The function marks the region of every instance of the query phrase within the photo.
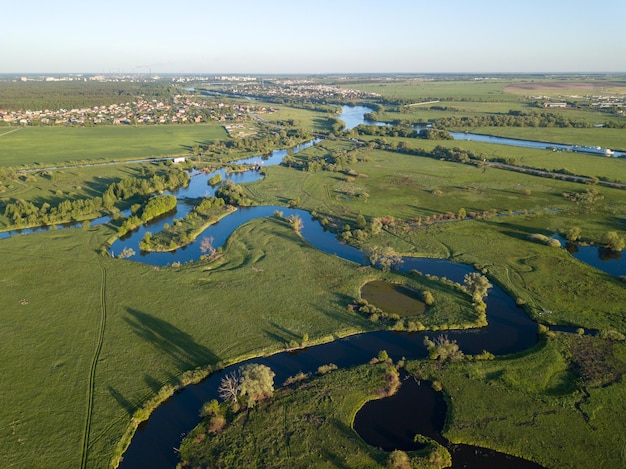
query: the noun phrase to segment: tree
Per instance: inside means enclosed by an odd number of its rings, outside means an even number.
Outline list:
[[[606,239],[606,244],[611,250],[616,251],[622,251],[626,247],[626,243],[623,238],[619,236],[619,234],[615,231],[608,231],[605,237]]]
[[[468,292],[472,297],[473,301],[478,302],[482,302],[483,298],[486,296],[488,291],[492,286],[487,277],[475,272],[464,275],[464,283],[466,288]]]
[[[389,271],[393,267],[400,265],[403,261],[401,256],[395,252],[393,248],[389,246],[386,247],[374,246],[366,248],[365,252],[372,265],[380,267],[384,271]]]
[[[391,469],[411,469],[413,466],[410,458],[406,452],[399,450],[395,450],[390,453],[387,463],[387,467]]]
[[[571,242],[574,242],[580,239],[581,233],[581,228],[577,227],[572,227],[567,231],[566,235],[566,239]]]
[[[214,246],[213,245],[214,238],[212,237],[204,237],[201,242],[200,249],[203,254],[209,254],[207,255],[212,256],[215,254],[216,250]]]
[[[274,381],[275,373],[268,366],[259,364],[249,364],[240,368],[241,374],[239,389],[239,394],[247,398],[248,407],[253,407],[258,402],[272,396],[274,389]]]
[[[219,396],[225,401],[231,400],[235,403],[238,403],[238,397],[240,390],[241,379],[241,375],[239,370],[228,373],[222,378],[218,391]]]
[[[433,293],[427,290],[422,292],[422,301],[428,306],[432,305],[434,302],[434,298]]]
[[[296,233],[300,234],[304,226],[302,219],[299,216],[294,214],[294,215],[289,216],[287,220],[292,227]]]
[[[431,341],[428,336],[425,337],[424,344],[428,350],[430,359],[441,361],[459,361],[464,358],[464,354],[460,349],[456,341],[457,340],[450,340],[447,335],[441,335]]]
[[[356,223],[357,227],[363,230],[364,229],[367,227],[367,222],[365,218],[362,214],[358,214],[356,218]]]

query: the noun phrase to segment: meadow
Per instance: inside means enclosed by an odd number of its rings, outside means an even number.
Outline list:
[[[4,293],[1,298],[3,349],[3,397],[13,404],[2,413],[1,424],[8,431],[0,441],[6,467],[61,467],[74,466],[99,467],[107,466],[133,415],[141,415],[141,408],[165,386],[174,389],[190,371],[212,369],[253,355],[261,355],[301,344],[305,333],[312,343],[375,328],[366,317],[345,308],[358,295],[361,285],[376,278],[402,283],[419,284],[400,275],[367,269],[317,251],[304,242],[285,222],[272,218],[247,224],[230,237],[222,258],[215,264],[197,263],[175,268],[158,268],[101,256],[98,251],[113,231],[107,226],[59,230],[2,240],[0,276]],[[448,309],[460,300],[440,287],[435,293],[441,298],[444,319],[451,322]],[[453,308],[463,314],[469,307],[466,301]],[[62,438],[56,429],[65,428]],[[299,286],[294,290],[295,277]]]
[[[37,166],[41,167],[80,162],[100,162],[169,157],[190,154],[194,145],[209,143],[215,140],[227,140],[226,130],[218,122],[204,125],[123,126],[79,127],[24,127],[12,132],[6,127],[0,129],[0,166],[17,168],[29,166]]]

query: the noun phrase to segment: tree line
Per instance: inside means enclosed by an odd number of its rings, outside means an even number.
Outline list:
[[[164,174],[153,174],[146,177],[138,177],[126,178],[110,184],[102,195],[90,198],[66,199],[55,205],[45,202],[40,205],[21,199],[4,204],[4,214],[10,221],[14,228],[42,226],[71,221],[92,215],[104,210],[113,211],[118,202],[125,201],[135,197],[147,197],[154,193],[170,190],[187,185],[189,181],[189,174],[177,168]]]
[[[433,121],[433,126],[439,128],[491,127],[546,127],[569,128],[592,128],[595,124],[581,120],[574,119],[562,114],[543,112],[510,110],[507,114],[493,114],[470,116],[458,116],[438,118]],[[626,128],[626,122],[621,122],[613,120],[605,122],[604,127],[617,128]]]

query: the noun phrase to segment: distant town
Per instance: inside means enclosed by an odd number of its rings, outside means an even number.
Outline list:
[[[7,112],[0,109],[0,125],[80,125],[84,126],[103,125],[139,125],[200,123],[210,121],[242,120],[247,113],[263,114],[273,112],[273,108],[265,106],[235,104],[205,100],[187,96],[178,95],[170,102],[159,100],[146,100],[140,99],[130,102],[106,106],[96,106],[78,109],[37,110],[15,111]]]

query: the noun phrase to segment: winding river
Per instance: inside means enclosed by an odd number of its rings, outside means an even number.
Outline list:
[[[159,468],[173,468],[178,461],[177,448],[184,434],[199,423],[198,411],[204,402],[218,397],[217,388],[227,369],[210,376],[198,385],[189,386],[169,399],[155,410],[148,421],[140,426],[124,456],[120,468],[150,467]],[[416,334],[379,331],[354,336],[293,352],[286,352],[247,361],[268,365],[276,374],[275,380],[279,383],[299,372],[314,372],[319,366],[333,362],[340,367],[349,367],[367,362],[381,350],[386,350],[392,359],[417,359],[426,357],[422,334]],[[537,340],[537,326],[500,287],[494,286],[487,297],[488,326],[482,329],[447,332],[448,337],[457,341],[465,353],[476,354],[486,350],[498,355],[514,353],[531,347]],[[366,262],[364,254],[353,247],[340,243],[332,233],[327,232],[305,211],[280,207],[264,206],[241,209],[206,230],[202,236],[212,236],[216,247],[222,245],[233,230],[250,220],[262,216],[271,216],[275,210],[281,210],[286,215],[298,215],[304,222],[303,237],[315,247],[328,253],[361,264]],[[476,455],[481,455],[481,467],[485,467],[485,458],[489,459],[494,467],[504,465],[531,468],[539,467],[534,463],[492,451],[463,445],[452,445],[451,450],[455,455],[454,467],[467,467]],[[465,274],[474,271],[469,266],[438,259],[406,258],[399,269],[406,272],[416,269],[424,273],[446,277],[453,281],[462,282]],[[185,262],[199,258],[198,242],[172,253],[137,254],[139,261],[160,265],[176,261]],[[428,386],[416,387],[408,383],[395,399],[402,399],[408,392],[413,403],[426,401],[438,402],[430,408],[434,414],[445,416],[445,404]],[[440,435],[443,425],[441,416],[434,425],[431,419],[412,419],[410,427],[403,430],[409,434],[425,434],[445,444],[445,440]],[[136,247],[147,228],[143,228],[114,244],[112,249],[119,252],[125,247]],[[256,172],[234,175],[238,182],[250,182],[261,177]],[[204,190],[209,190],[205,182],[212,175],[197,175],[192,184]],[[397,441],[389,446],[380,444],[377,433],[370,442],[376,446],[402,448],[405,442]],[[179,199],[193,196],[196,190],[189,188],[176,194]],[[390,430],[380,422],[372,427],[383,428],[383,435]],[[373,412],[380,416],[389,412]]]
[[[315,247],[325,252],[359,264],[367,263],[364,254],[353,247],[340,243],[332,233],[326,231],[304,210],[268,206],[241,208],[207,229],[193,244],[170,253],[142,253],[137,245],[147,231],[156,232],[161,230],[164,224],[186,215],[193,207],[196,197],[212,195],[215,191],[206,181],[216,173],[206,174],[194,173],[189,186],[174,193],[178,199],[178,206],[175,213],[141,228],[113,244],[110,252],[114,254],[128,247],[138,252],[131,259],[149,264],[158,265],[192,261],[200,257],[200,238],[213,237],[214,248],[221,246],[232,232],[244,223],[259,217],[271,216],[277,209],[288,215],[298,215],[304,222],[303,237]],[[174,468],[178,461],[177,449],[183,436],[199,423],[199,410],[204,402],[218,397],[217,390],[220,380],[229,369],[212,374],[198,385],[188,386],[158,407],[136,432],[120,466],[124,468]],[[340,367],[349,367],[367,362],[381,350],[386,350],[392,359],[417,359],[426,357],[422,334],[380,331],[357,335],[293,352],[284,352],[247,361],[268,365],[276,373],[275,382],[280,383],[299,372],[314,372],[319,366],[333,362]],[[468,354],[476,354],[486,350],[497,355],[511,354],[527,349],[537,343],[537,326],[500,287],[494,285],[486,299],[488,326],[480,329],[447,332],[448,337],[457,341],[463,351]],[[441,436],[445,414],[445,402],[427,387],[408,382],[400,390],[396,399],[409,399],[413,404],[431,402],[432,417],[411,419],[409,436],[420,432],[447,445]],[[453,445],[454,467],[502,467],[537,468],[536,464],[488,450],[462,445]],[[462,283],[464,275],[473,271],[472,267],[439,259],[405,258],[400,270],[407,272],[415,269],[425,274],[444,276],[453,281]],[[257,171],[227,174],[221,169],[222,176],[237,183],[254,182],[263,176]],[[262,165],[278,164],[286,154],[288,150],[278,150],[265,159],[258,157],[237,162]],[[394,442],[381,444],[376,435],[370,438],[361,433],[366,442],[388,449],[404,447],[401,437]],[[366,107],[348,108],[352,115],[349,126],[353,127],[363,122],[363,113],[372,111]],[[312,141],[297,147],[297,151],[316,143]],[[480,463],[471,463],[476,454],[481,456]],[[389,411],[375,411],[373,415],[388,415]],[[97,223],[105,223],[109,218],[103,217]],[[388,405],[383,398],[377,405]],[[12,232],[0,237],[8,237],[18,232]],[[18,233],[30,232],[38,230],[23,230]],[[399,411],[407,408],[404,402]],[[428,333],[433,338],[438,333]],[[355,421],[355,426],[363,425]]]

